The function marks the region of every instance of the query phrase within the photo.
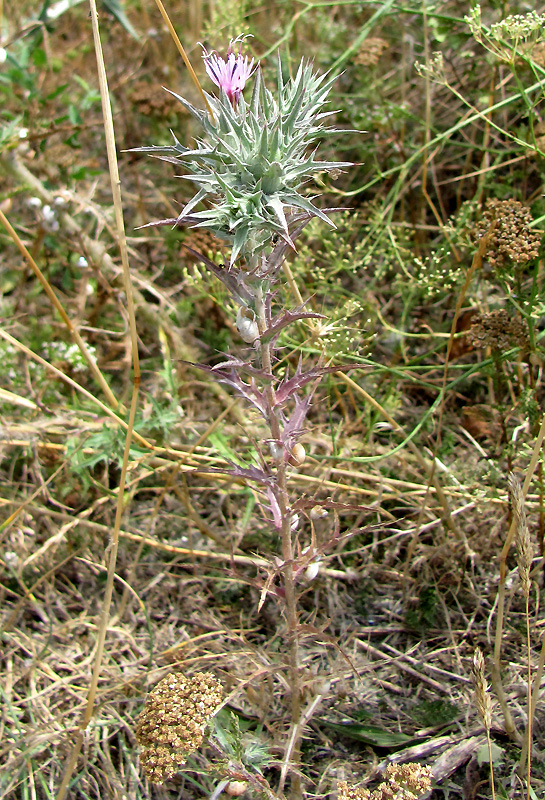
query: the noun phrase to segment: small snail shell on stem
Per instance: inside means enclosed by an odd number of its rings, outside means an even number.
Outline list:
[[[232,797],[238,797],[242,795],[246,790],[248,786],[246,781],[238,781],[230,781],[225,788],[225,793]]]
[[[300,466],[304,463],[306,456],[305,449],[301,443],[296,443],[292,449],[291,453],[288,459],[288,463],[293,466]]]
[[[255,314],[251,309],[240,307],[237,312],[236,325],[242,340],[248,343],[252,343],[259,338],[259,330]]]

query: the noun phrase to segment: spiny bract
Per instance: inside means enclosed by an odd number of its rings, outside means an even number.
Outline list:
[[[276,234],[291,244],[289,226],[291,209],[302,210],[333,225],[329,218],[300,193],[303,182],[317,172],[335,170],[349,166],[350,162],[319,162],[314,159],[315,151],[309,152],[309,146],[320,136],[337,132],[322,126],[322,120],[334,112],[322,110],[335,77],[313,74],[312,65],[302,61],[294,78],[284,81],[279,60],[277,75],[277,98],[265,87],[260,69],[256,71],[252,98],[248,104],[241,95],[236,103],[232,103],[222,87],[219,99],[206,94],[213,115],[197,109],[181,96],[170,92],[202,124],[206,137],[197,140],[195,149],[184,147],[173,133],[174,145],[135,148],[176,164],[183,163],[191,174],[183,176],[196,184],[199,190],[181,211],[177,221],[182,224],[201,201],[209,200],[212,207],[191,214],[191,225],[204,227],[232,243],[231,264],[241,255],[247,258],[266,247]]]

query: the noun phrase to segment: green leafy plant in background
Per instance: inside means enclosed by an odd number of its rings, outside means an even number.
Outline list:
[[[69,14],[72,8],[76,7],[86,0],[57,0],[57,2],[51,2],[51,0],[45,0],[44,4],[40,12],[39,19],[45,24],[52,24],[66,14]],[[101,0],[100,5],[115,18],[132,37],[138,41],[139,35],[127,17],[124,8],[124,3],[120,0]]]

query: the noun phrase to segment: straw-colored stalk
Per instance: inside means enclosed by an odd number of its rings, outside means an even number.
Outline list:
[[[76,327],[72,322],[47,279],[36,263],[34,259],[1,209],[0,210],[0,222],[4,227],[36,276],[52,305],[60,316],[68,331],[87,363],[93,376],[105,395],[112,408],[117,408],[118,402],[97,365],[96,360],[90,352]]]
[[[212,120],[214,120],[214,115],[196,74],[187,55],[164,6],[161,0],[155,0],[157,6],[173,40],[182,58],[195,85]]]
[[[525,601],[526,632],[527,646],[527,724],[519,769],[522,773],[526,763],[527,785],[527,796],[529,800],[530,796],[531,762],[532,718],[531,646],[530,635],[529,602],[531,583],[530,573],[533,554],[533,550],[526,518],[525,503],[521,485],[517,477],[512,472],[509,477],[509,482],[515,526],[515,542],[518,570]]]
[[[513,516],[506,539],[500,555],[499,563],[500,569],[500,578],[498,590],[498,596],[493,664],[491,670],[493,687],[502,709],[504,720],[505,729],[508,735],[519,745],[520,737],[507,704],[501,680],[501,651],[505,605],[505,599],[507,568],[507,558],[515,537],[517,526],[516,514]],[[521,492],[523,499],[527,495],[531,481],[541,457],[541,451],[545,436],[545,415],[544,415],[537,435]],[[542,657],[545,664],[545,650]],[[527,745],[523,744],[523,748]]]
[[[119,248],[121,257],[127,303],[133,365],[133,386],[118,493],[115,519],[109,548],[107,577],[103,602],[98,628],[94,665],[84,713],[75,735],[74,741],[57,795],[57,800],[64,800],[83,743],[84,733],[90,723],[93,713],[101,668],[112,597],[120,531],[124,510],[124,496],[130,449],[137,407],[140,378],[135,314],[128,258],[128,252],[124,226],[120,182],[115,144],[115,135],[106,73],[100,37],[96,4],[95,0],[90,0],[90,10],[102,106],[106,144]]]

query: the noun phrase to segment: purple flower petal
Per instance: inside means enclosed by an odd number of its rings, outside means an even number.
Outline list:
[[[225,60],[214,51],[209,54],[203,46],[203,56],[206,72],[215,85],[224,90],[230,102],[235,106],[241,95],[246,83],[258,66],[254,67],[254,60],[242,55],[242,43],[245,36],[240,36],[230,41]],[[239,52],[235,54],[235,47],[239,42]]]

